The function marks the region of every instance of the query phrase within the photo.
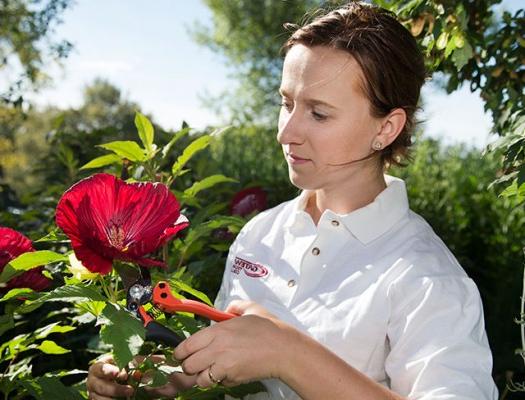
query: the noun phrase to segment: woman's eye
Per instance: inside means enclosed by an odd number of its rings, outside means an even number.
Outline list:
[[[314,119],[318,121],[323,121],[327,119],[327,116],[314,111],[311,112],[311,113]]]
[[[293,109],[293,105],[290,103],[285,102],[287,101],[282,101],[281,106],[281,107],[285,109],[289,112],[291,112]]]

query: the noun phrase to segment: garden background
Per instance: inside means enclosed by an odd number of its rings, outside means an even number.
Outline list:
[[[319,6],[330,7],[342,2],[265,0],[182,2],[176,7],[136,1],[90,2],[75,29],[87,31],[101,23],[115,23],[114,37],[104,37],[94,28],[90,34],[94,42],[72,43],[63,27],[86,2],[63,0],[8,0],[0,2],[0,226],[17,230],[32,239],[34,248],[64,254],[70,249],[54,222],[56,204],[66,189],[79,180],[100,171],[138,180],[168,181],[191,225],[186,234],[169,243],[163,250],[179,294],[190,298],[213,299],[218,289],[228,246],[244,222],[261,208],[270,207],[298,193],[288,182],[287,168],[275,139],[279,99],[277,92],[282,62],[279,50],[286,37],[283,22],[301,22],[304,13]],[[484,304],[487,331],[494,356],[494,375],[503,399],[519,399],[524,394],[509,391],[525,381],[520,331],[525,215],[523,201],[525,194],[525,120],[523,104],[525,79],[525,13],[521,1],[495,1],[376,0],[397,13],[421,44],[432,78],[420,104],[433,110],[433,115],[421,114],[428,122],[418,127],[412,161],[407,168],[390,172],[407,180],[411,207],[427,219],[478,285]],[[0,303],[0,392],[7,398],[57,398],[57,393],[86,397],[82,384],[89,361],[108,349],[98,335],[103,315],[71,302],[42,301],[38,308],[28,306],[42,294],[24,292],[26,297],[8,293]],[[58,259],[43,264],[51,285],[42,293],[51,292],[69,284],[71,261]],[[257,200],[255,209],[239,211],[232,202],[238,192],[255,187],[263,190],[267,200]],[[68,60],[78,60],[83,51],[101,58],[69,70],[72,76],[91,77],[96,70],[99,76],[82,87],[68,79]],[[458,91],[480,98],[486,114],[469,112],[469,97],[449,112],[444,106]],[[127,41],[126,48],[147,47],[145,55],[137,49],[134,66],[119,61],[119,40]],[[133,140],[143,146],[143,153],[125,153],[129,148],[96,145]],[[155,129],[150,138],[136,121],[138,110],[148,115]],[[192,393],[180,398],[222,398],[221,388],[206,392]],[[41,345],[43,338],[66,350],[53,351]],[[198,327],[187,321],[178,321],[186,332]],[[148,26],[148,7],[159,23]],[[451,137],[464,137],[469,143],[463,144]],[[101,40],[113,44],[113,48],[100,46]],[[464,119],[455,121],[453,110]],[[188,18],[183,26],[179,12]],[[95,280],[90,285],[100,288],[101,283]]]

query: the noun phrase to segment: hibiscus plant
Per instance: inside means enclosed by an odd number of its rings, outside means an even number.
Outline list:
[[[249,189],[247,198],[240,192],[231,205],[220,201],[204,204],[200,193],[217,185],[236,181],[219,174],[188,182],[188,162],[209,145],[214,134],[192,136],[189,127],[185,126],[161,146],[156,146],[153,126],[145,116],[137,112],[135,121],[140,141],[116,141],[99,145],[108,152],[82,166],[82,171],[103,170],[85,177],[64,192],[57,204],[55,216],[56,227],[34,243],[20,232],[0,226],[0,335],[3,340],[0,346],[0,391],[5,398],[70,399],[87,398],[84,382],[88,363],[102,354],[111,352],[118,367],[130,369],[130,382],[138,387],[145,384],[160,386],[167,382],[167,375],[176,371],[171,349],[146,341],[143,323],[125,308],[126,288],[123,283],[122,276],[146,267],[154,281],[167,280],[171,286],[174,296],[181,298],[189,296],[211,305],[210,297],[194,287],[195,277],[220,262],[232,236],[240,230],[250,210],[265,208],[266,200],[260,189]],[[160,322],[184,337],[204,327],[208,322],[185,312],[169,317],[150,309]],[[252,384],[236,388],[217,387],[206,390],[195,388],[180,394],[178,399],[221,398],[226,393],[235,397],[259,391],[260,385]],[[55,357],[57,368],[50,370],[40,367],[46,358]],[[176,152],[177,144],[185,136],[190,142],[182,151]],[[134,378],[146,371],[151,378],[147,383]],[[165,354],[158,362],[157,354]],[[144,395],[139,389],[137,397]]]

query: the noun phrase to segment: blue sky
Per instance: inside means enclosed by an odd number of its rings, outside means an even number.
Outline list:
[[[227,78],[229,71],[221,57],[194,43],[186,31],[196,20],[206,25],[211,23],[211,13],[200,0],[78,0],[63,16],[64,23],[57,28],[57,35],[71,41],[75,47],[71,55],[63,64],[63,68],[54,67],[49,70],[54,84],[31,98],[39,105],[52,104],[63,107],[77,106],[81,103],[83,87],[98,77],[105,78],[121,89],[125,96],[140,105],[143,112],[150,113],[163,127],[177,129],[184,118],[191,126],[198,127],[220,123],[220,119],[202,106],[201,98],[208,93],[217,94],[234,83]],[[481,148],[489,142],[490,117],[483,112],[483,106],[479,96],[464,88],[448,96],[430,81],[423,89],[424,111],[419,117],[425,121],[425,134],[443,138],[446,143],[464,142]],[[517,9],[521,0],[505,0],[504,5],[511,9]]]

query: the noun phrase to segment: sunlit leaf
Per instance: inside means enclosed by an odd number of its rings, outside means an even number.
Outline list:
[[[89,169],[100,168],[109,165],[113,164],[122,163],[122,156],[115,154],[108,154],[96,158],[90,161],[81,167],[80,169]]]
[[[161,152],[163,159],[167,156],[171,149],[174,144],[181,138],[190,132],[190,128],[189,127],[185,127],[176,133],[175,134],[171,140],[163,147]]]
[[[69,238],[58,228],[54,228],[52,231],[45,236],[35,241],[36,242],[56,242],[65,243],[70,242]]]
[[[112,346],[113,354],[116,363],[120,368],[124,368],[138,353],[145,339],[145,329],[141,322],[127,311],[108,303],[104,309],[103,314],[106,320],[106,325],[101,328],[101,338],[107,344]]]
[[[212,187],[220,183],[233,182],[237,182],[237,180],[230,178],[220,174],[209,176],[201,180],[196,182],[190,187],[183,192],[183,196],[188,197],[194,197],[201,191]]]
[[[97,146],[111,151],[121,157],[127,159],[131,161],[144,161],[146,158],[146,156],[141,148],[136,142],[132,141],[115,141]]]
[[[198,152],[204,149],[209,146],[211,139],[210,135],[203,135],[188,145],[184,150],[181,156],[178,157],[176,162],[173,164],[172,171],[172,176],[178,176],[180,172],[188,161]]]
[[[135,117],[135,125],[138,131],[139,137],[145,148],[149,153],[152,149],[152,145],[154,140],[154,130],[153,126],[147,117],[137,111]]]
[[[50,334],[57,333],[64,333],[69,332],[76,329],[76,327],[72,326],[65,325],[61,325],[57,322],[36,330],[35,332],[36,336],[36,339],[43,339],[50,335]]]
[[[55,262],[63,261],[67,261],[67,256],[48,250],[43,250],[39,251],[29,252],[22,254],[8,263],[0,275],[0,283],[4,283],[18,274],[36,267]]]
[[[28,302],[19,308],[19,312],[27,312],[32,310],[44,303],[48,301],[65,301],[69,302],[88,301],[92,300],[95,301],[105,302],[108,300],[94,289],[88,286],[78,285],[70,285],[66,286],[61,286],[33,301]]]
[[[213,304],[206,294],[195,289],[180,280],[176,279],[170,279],[169,282],[170,286],[184,292],[188,293],[209,305],[213,305]]]
[[[15,288],[10,290],[0,299],[0,302],[9,300],[13,298],[24,297],[35,292],[32,289],[28,288]]]
[[[70,352],[71,350],[66,349],[58,345],[53,341],[47,340],[45,340],[37,346],[37,348],[46,354],[64,354]]]

